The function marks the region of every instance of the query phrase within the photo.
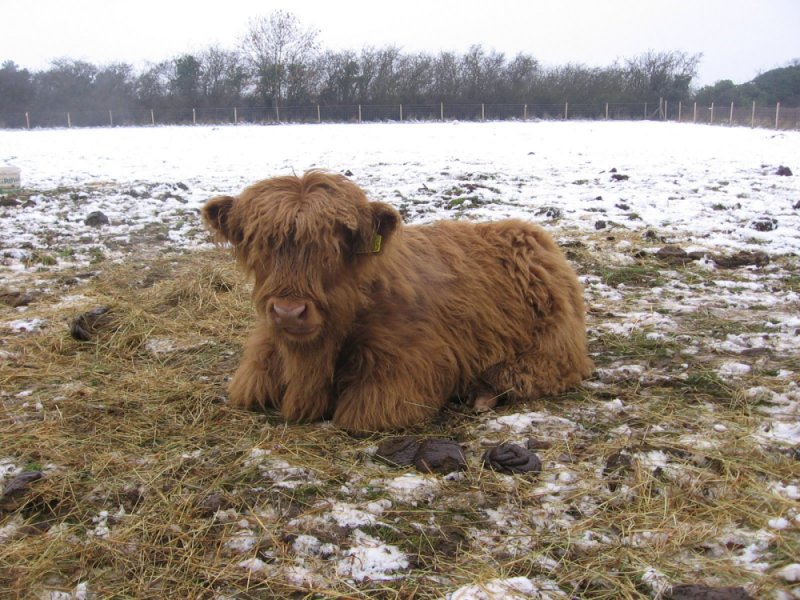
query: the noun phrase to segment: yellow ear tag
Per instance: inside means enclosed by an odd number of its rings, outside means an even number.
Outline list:
[[[360,248],[356,253],[360,254],[379,253],[381,249],[382,243],[382,236],[376,233],[372,239],[371,244],[366,244]]]

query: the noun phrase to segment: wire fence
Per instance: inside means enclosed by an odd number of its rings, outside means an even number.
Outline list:
[[[150,109],[0,112],[0,128],[11,129],[180,125],[222,124],[338,123],[389,122],[544,120],[653,120],[784,129],[800,129],[800,108],[776,106],[737,106],[733,104],[715,105],[699,105],[695,102],[671,102],[659,100],[653,102],[623,103],[599,102],[595,103],[523,104],[459,103],[373,105],[323,105],[211,108],[156,108]]]

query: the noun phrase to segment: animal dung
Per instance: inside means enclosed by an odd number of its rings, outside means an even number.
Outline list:
[[[400,436],[386,440],[379,445],[376,456],[388,463],[397,466],[413,466],[419,471],[425,473],[438,473],[445,474],[465,469],[467,464],[461,447],[456,441],[441,439],[432,439],[420,440],[416,438],[407,436]]]
[[[512,443],[504,443],[485,451],[482,458],[483,464],[491,469],[502,473],[511,474],[538,474],[542,469],[542,465],[541,461],[535,453],[519,445]]]

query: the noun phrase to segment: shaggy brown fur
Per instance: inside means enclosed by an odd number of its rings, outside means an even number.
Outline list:
[[[540,227],[517,220],[490,223],[440,222],[428,225],[403,226],[398,212],[386,203],[368,201],[362,189],[342,176],[314,170],[301,177],[289,176],[264,180],[245,189],[238,197],[222,196],[209,200],[202,215],[219,240],[231,243],[239,264],[255,279],[253,299],[260,317],[229,389],[231,404],[246,408],[276,406],[287,419],[309,421],[331,416],[337,425],[354,432],[394,429],[419,423],[433,415],[453,396],[479,396],[478,404],[491,406],[490,398],[524,399],[556,394],[579,383],[593,368],[587,356],[582,291],[575,274],[552,239]]]

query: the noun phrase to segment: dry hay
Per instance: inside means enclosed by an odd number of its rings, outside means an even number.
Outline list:
[[[26,311],[0,306],[0,321],[42,318],[35,332],[5,329],[0,350],[0,474],[7,489],[0,505],[0,587],[8,597],[179,598],[347,597],[442,598],[461,586],[501,578],[525,577],[582,598],[657,598],[672,584],[747,585],[753,597],[768,597],[791,586],[778,572],[799,556],[797,501],[774,484],[797,484],[797,449],[757,439],[762,399],[746,392],[757,387],[785,392],[785,385],[775,372],[800,368],[793,354],[766,354],[745,380],[719,377],[719,355],[705,351],[700,336],[723,340],[727,332],[749,331],[759,319],[732,320],[716,311],[665,314],[678,324],[665,338],[649,335],[654,328],[628,331],[601,328],[605,322],[624,322],[643,306],[652,306],[654,286],[691,285],[710,301],[719,293],[707,284],[712,275],[690,265],[675,271],[647,258],[614,266],[597,258],[611,244],[599,236],[571,250],[571,256],[588,277],[591,338],[600,374],[584,388],[559,399],[499,408],[495,413],[475,415],[453,404],[434,422],[411,433],[458,440],[466,451],[467,470],[456,476],[422,475],[373,460],[374,449],[389,435],[356,439],[325,424],[287,425],[276,415],[235,411],[225,404],[225,381],[235,367],[251,316],[248,285],[234,272],[229,257],[220,249],[154,260],[105,265],[94,275],[45,271],[27,284],[46,290]],[[488,445],[532,439],[540,441],[543,472],[539,477],[512,477],[483,469],[479,459]],[[68,332],[71,318],[97,306],[109,307],[108,317],[89,342],[73,341]],[[365,574],[357,570],[367,546],[396,561],[394,567]],[[797,265],[789,259],[771,267],[776,286],[797,286]],[[785,529],[768,527],[770,518],[787,518]],[[623,296],[622,302],[605,295],[610,288]],[[700,343],[700,353],[686,354],[687,347]],[[631,376],[624,365],[642,368]]]

